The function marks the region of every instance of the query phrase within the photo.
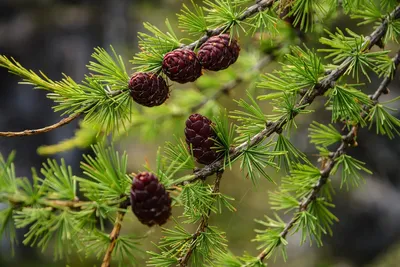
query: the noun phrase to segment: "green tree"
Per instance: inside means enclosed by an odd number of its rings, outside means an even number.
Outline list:
[[[264,266],[269,258],[278,253],[287,258],[288,235],[301,232],[301,244],[307,242],[322,245],[322,235],[332,233],[331,227],[338,219],[332,212],[332,195],[335,190],[330,182],[335,174],[341,179],[341,187],[351,188],[361,183],[363,173],[370,173],[364,163],[348,155],[347,151],[356,147],[358,130],[375,128],[377,133],[393,138],[399,134],[400,121],[392,115],[387,102],[379,102],[380,95],[389,93],[387,87],[392,80],[400,61],[400,50],[393,53],[385,48],[392,44],[398,44],[400,32],[400,6],[396,0],[370,0],[344,1],[326,0],[260,1],[208,0],[201,5],[184,5],[178,17],[179,27],[187,36],[179,39],[171,23],[166,19],[167,33],[148,23],[143,24],[147,32],[138,34],[140,51],[131,59],[136,73],[150,73],[168,79],[163,72],[163,61],[166,54],[179,49],[198,51],[211,37],[230,33],[229,47],[240,36],[250,35],[259,40],[259,58],[254,66],[248,66],[252,56],[242,50],[243,63],[238,62],[241,76],[230,69],[203,82],[211,93],[203,94],[189,89],[183,97],[172,94],[168,103],[155,108],[144,108],[134,103],[124,60],[112,49],[96,48],[88,65],[90,73],[79,83],[65,75],[61,81],[53,81],[44,74],[28,70],[15,60],[6,56],[0,56],[0,66],[21,77],[24,83],[48,92],[47,97],[55,102],[54,111],[69,116],[46,128],[15,132],[0,132],[0,136],[9,137],[40,134],[60,127],[82,116],[81,126],[74,137],[57,145],[38,149],[41,154],[51,154],[75,147],[92,147],[95,156],[86,156],[81,165],[83,177],[75,176],[64,161],[47,160],[39,172],[32,170],[32,183],[26,178],[16,177],[13,161],[14,154],[0,158],[0,201],[6,204],[0,212],[0,233],[7,236],[12,245],[16,244],[16,228],[29,228],[21,243],[46,249],[52,244],[56,260],[74,251],[102,258],[102,266],[110,266],[111,259],[123,264],[134,264],[142,242],[139,237],[120,234],[122,220],[134,201],[130,196],[133,174],[127,173],[128,154],[119,152],[104,140],[109,136],[115,141],[132,129],[158,134],[161,129],[183,128],[183,122],[191,113],[199,112],[213,119],[214,149],[221,157],[198,169],[193,151],[178,135],[176,142],[167,144],[157,152],[157,167],[144,169],[155,174],[173,199],[173,206],[183,206],[182,220],[176,219],[174,228],[163,228],[163,236],[153,251],[148,251],[148,266]],[[257,221],[262,229],[257,231],[254,241],[259,242],[259,255],[235,256],[229,250],[224,230],[209,224],[209,217],[219,215],[224,208],[233,212],[232,198],[220,191],[220,184],[224,182],[224,172],[237,163],[256,188],[258,180],[264,178],[280,186],[270,194],[270,204],[277,215]],[[318,147],[321,166],[316,166],[289,141],[297,117],[313,112],[310,106],[318,98],[326,99],[325,109],[331,113],[331,124],[311,123],[309,130],[310,143]],[[367,37],[347,29],[323,33],[325,25],[336,18],[340,10],[353,19],[361,19],[359,25],[370,24],[373,30]],[[245,80],[264,90],[249,90],[247,99],[237,99],[238,109],[227,111],[214,103],[220,96],[228,93]],[[372,96],[365,94],[359,80],[365,78],[368,83],[373,72],[383,80]],[[316,51],[300,44],[304,38],[311,38],[323,34],[319,41],[325,47]],[[277,71],[260,76],[259,71],[273,59],[282,63]],[[259,101],[270,101],[273,106],[272,114],[264,114]],[[281,181],[273,181],[269,174],[275,168],[285,173]],[[286,223],[277,212],[292,213],[292,218]],[[197,229],[193,234],[184,228],[186,224],[197,224]],[[110,220],[114,226],[110,234],[103,225]],[[341,134],[333,125],[345,126],[346,134]],[[227,80],[226,84],[215,90],[216,86]],[[350,83],[355,78],[358,84]]]

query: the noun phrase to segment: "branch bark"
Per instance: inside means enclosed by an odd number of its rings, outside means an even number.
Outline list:
[[[37,200],[37,204],[38,203],[44,206],[56,208],[63,208],[78,209],[78,210],[87,205],[93,204],[95,202],[89,201],[81,201],[77,198],[73,200],[61,200],[42,198]],[[9,201],[12,205],[21,206],[29,206],[26,204],[30,202],[28,200],[26,197],[19,195],[0,192],[0,200],[2,200]]]
[[[126,209],[130,204],[129,198],[125,201],[121,202],[120,206],[119,204],[119,209],[121,209],[117,212],[117,216],[112,230],[109,237],[110,239],[110,243],[106,251],[101,267],[110,267],[113,252],[117,243],[118,238],[121,230],[122,224],[123,219],[126,213]]]
[[[56,129],[68,124],[77,118],[82,114],[79,113],[62,119],[60,121],[56,123],[46,127],[37,129],[26,130],[18,132],[0,132],[0,136],[7,137],[11,137],[30,136],[48,132]]]

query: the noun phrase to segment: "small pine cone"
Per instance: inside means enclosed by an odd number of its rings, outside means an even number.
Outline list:
[[[211,139],[216,139],[217,136],[212,127],[212,122],[206,117],[199,114],[193,114],[187,119],[185,131],[186,141],[190,149],[190,145],[192,146],[193,154],[197,161],[198,162],[206,165],[211,163],[218,159],[221,155],[221,153],[217,153],[214,149],[210,149],[215,146],[215,142]]]
[[[144,73],[140,72],[133,75],[130,80],[129,83],[130,94],[134,101],[141,105],[149,107],[158,106],[165,102],[169,95],[169,88],[164,79],[160,76],[156,74],[152,73]]]
[[[200,62],[204,68],[208,70],[217,71],[222,70],[228,68],[231,64],[235,63],[239,55],[240,47],[235,39],[230,40],[230,34],[223,34],[211,37],[201,46],[198,52],[198,57]]]
[[[178,49],[165,54],[162,65],[163,72],[173,81],[180,83],[194,82],[198,78],[202,75],[202,67],[196,55],[193,51],[186,49]]]
[[[131,189],[131,205],[133,213],[136,215],[140,222],[146,225],[151,226],[156,225],[154,224],[163,225],[167,221],[171,214],[171,199],[168,192],[166,192],[165,188],[152,173],[144,172],[137,174],[133,181]]]

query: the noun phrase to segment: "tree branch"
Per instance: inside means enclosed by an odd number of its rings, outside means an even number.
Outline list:
[[[188,249],[185,253],[184,256],[179,259],[179,266],[183,267],[187,265],[190,258],[192,254],[196,247],[197,237],[198,239],[199,235],[205,231],[208,225],[208,220],[212,211],[209,208],[207,216],[203,216],[203,217],[196,231],[193,235],[192,237],[192,241]],[[219,172],[217,172],[216,177],[217,175],[214,185],[212,193],[215,194],[219,192],[219,188],[221,179],[222,179],[223,171]]]
[[[316,85],[310,91],[310,93],[306,94],[296,106],[300,109],[304,109],[312,103],[317,96],[321,96],[329,89],[334,87],[335,83],[346,71],[352,61],[351,57],[349,57],[340,64],[337,68],[332,71]],[[250,141],[247,141],[241,144],[232,150],[230,154],[230,160],[232,161],[241,155],[243,151],[258,144],[274,133],[282,131],[283,127],[289,120],[282,118],[276,121],[268,123],[265,129],[251,138]],[[364,49],[369,49],[376,44],[377,44],[387,31],[388,21],[389,19],[396,19],[400,17],[400,4],[394,11],[389,14],[382,23],[372,34],[366,37],[362,47],[367,47]],[[194,178],[185,182],[190,183],[207,177],[215,173],[223,168],[224,159],[221,159],[213,163],[202,168],[194,173]],[[292,119],[299,114],[293,113]]]
[[[250,17],[251,17],[257,13],[263,11],[272,6],[272,4],[276,1],[274,0],[260,0],[262,1],[257,1],[257,3],[251,6],[244,11],[243,14],[236,19],[238,21],[242,21]],[[207,31],[207,33],[199,39],[188,45],[185,45],[180,48],[184,48],[192,50],[193,50],[198,47],[199,47],[204,43],[211,37],[222,33],[227,30],[227,26],[225,25],[215,29]]]
[[[35,135],[48,132],[56,129],[68,124],[81,115],[82,114],[78,113],[76,114],[62,119],[58,122],[49,126],[43,128],[27,130],[22,131],[18,132],[0,132],[0,136],[7,137],[13,137],[28,136]]]
[[[120,203],[119,208],[120,209],[117,213],[117,216],[112,230],[109,237],[110,239],[110,243],[106,251],[101,267],[110,267],[112,256],[112,254],[117,243],[117,242],[120,232],[122,226],[122,222],[124,217],[126,213],[126,209],[130,204],[130,200],[128,197],[126,200]]]
[[[299,212],[305,211],[308,207],[316,198],[318,194],[327,181],[330,176],[330,174],[336,163],[336,159],[340,157],[341,155],[346,153],[347,148],[354,145],[357,134],[358,129],[359,125],[354,125],[347,135],[342,136],[342,142],[341,144],[329,159],[329,163],[321,170],[321,175],[318,181],[308,196],[300,203],[299,208]],[[391,77],[387,77],[383,80],[378,88],[372,96],[370,97],[376,104],[380,96],[386,91],[387,91],[387,87],[391,81],[397,68],[400,63],[400,49],[394,58],[392,59],[395,65],[394,73]],[[295,215],[286,225],[284,229],[280,234],[280,237],[285,238],[294,225],[298,221],[299,217]],[[258,256],[259,261],[263,261],[269,254],[273,248],[271,248],[261,252]],[[364,112],[362,117],[365,118],[370,110],[370,107],[364,107]]]

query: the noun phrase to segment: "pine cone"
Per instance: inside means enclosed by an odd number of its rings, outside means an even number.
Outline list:
[[[163,225],[167,221],[171,214],[171,199],[168,192],[166,192],[165,188],[152,173],[142,172],[137,175],[133,180],[133,183],[131,189],[131,205],[133,213],[136,215],[140,222],[149,226],[152,226],[156,224]]]
[[[190,50],[186,49],[178,49],[165,54],[162,65],[163,72],[173,81],[180,83],[194,82],[198,78],[202,75],[202,69],[201,65],[194,52]]]
[[[130,94],[134,101],[141,105],[149,107],[158,106],[165,102],[169,95],[169,88],[164,79],[160,76],[156,74],[152,73],[142,73],[140,72],[133,75],[130,80],[129,83]]]
[[[230,34],[223,34],[211,37],[201,46],[198,52],[198,57],[200,62],[204,68],[209,70],[216,71],[222,70],[228,68],[231,64],[235,63],[239,55],[240,47],[235,39],[230,40]]]
[[[187,119],[185,131],[186,141],[190,149],[190,145],[192,146],[193,154],[196,159],[199,163],[207,165],[213,162],[218,159],[221,155],[221,153],[218,153],[213,149],[210,148],[215,146],[215,142],[211,139],[215,139],[218,138],[211,125],[213,123],[207,118],[199,114],[193,114]]]

